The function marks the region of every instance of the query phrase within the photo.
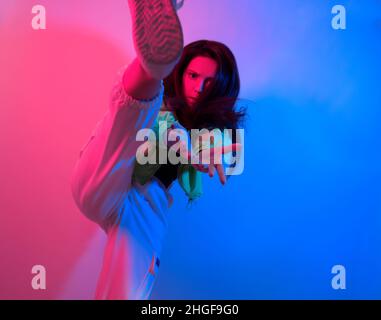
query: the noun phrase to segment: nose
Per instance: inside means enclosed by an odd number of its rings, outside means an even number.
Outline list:
[[[197,93],[201,93],[204,89],[205,85],[205,80],[201,80],[201,82],[200,80],[196,87],[196,91]]]

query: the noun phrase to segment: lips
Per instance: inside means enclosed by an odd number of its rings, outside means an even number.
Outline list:
[[[198,99],[195,97],[187,97],[188,104],[192,106],[196,104]]]

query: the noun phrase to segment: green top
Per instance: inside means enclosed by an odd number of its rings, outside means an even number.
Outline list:
[[[202,173],[196,169],[190,164],[183,164],[180,162],[177,174],[178,182],[188,197],[190,202],[196,199],[202,195]],[[189,133],[178,121],[171,111],[159,111],[159,113],[152,128],[155,134],[156,142],[160,134],[162,134],[170,128],[180,128],[188,133],[188,141],[189,139]],[[132,179],[137,181],[142,185],[143,185],[152,178],[161,165],[160,163],[152,164],[148,163],[143,165],[138,163],[135,159],[135,167],[133,172]],[[198,139],[192,139],[192,147],[194,154],[198,156],[199,152],[209,147],[209,143],[203,139],[201,140],[201,144],[197,145]],[[224,135],[222,131],[222,135],[214,137],[214,143],[210,143],[210,147],[217,146],[222,146],[222,142],[224,139]],[[159,149],[161,148],[168,149],[161,138],[160,143],[155,144],[156,154],[159,154]],[[227,135],[226,139],[230,139],[230,135]],[[230,144],[232,140],[228,140]],[[201,134],[197,137],[204,135]]]

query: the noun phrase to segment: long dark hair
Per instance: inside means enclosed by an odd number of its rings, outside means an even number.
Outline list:
[[[180,60],[170,75],[164,79],[164,100],[167,110],[172,111],[180,123],[187,129],[197,129],[208,128],[206,129],[218,128],[222,130],[225,128],[233,129],[237,128],[241,125],[246,113],[245,109],[236,110],[236,103],[240,90],[240,80],[236,61],[234,56],[230,49],[224,44],[216,41],[206,40],[200,40],[192,43],[185,46]],[[198,56],[208,57],[216,61],[218,66],[216,77],[208,87],[202,93],[192,109],[187,106],[183,92],[183,75],[191,60]]]

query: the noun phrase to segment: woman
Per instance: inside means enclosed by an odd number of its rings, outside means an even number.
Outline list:
[[[177,128],[236,128],[244,113],[233,110],[239,91],[239,77],[234,57],[228,48],[220,43],[206,40],[192,43],[184,48],[182,30],[176,12],[180,5],[171,0],[128,0],[132,17],[134,41],[137,56],[128,67],[124,69],[113,90],[110,106],[103,118],[97,125],[89,140],[82,149],[71,179],[72,193],[78,207],[87,217],[100,225],[106,232],[108,237],[103,264],[96,292],[96,299],[148,299],[159,267],[161,248],[167,225],[166,213],[173,200],[168,190],[174,180],[178,180],[191,201],[201,195],[201,172],[208,172],[212,177],[216,169],[222,184],[226,181],[222,165],[214,162],[212,156],[210,165],[194,164],[140,164],[137,160],[138,149],[143,145],[136,138],[140,128],[158,128],[160,120],[166,120],[166,134]],[[232,152],[237,145],[230,145],[222,152]],[[181,156],[188,157],[190,153],[186,150]]]

